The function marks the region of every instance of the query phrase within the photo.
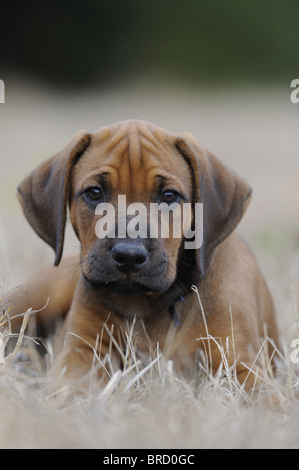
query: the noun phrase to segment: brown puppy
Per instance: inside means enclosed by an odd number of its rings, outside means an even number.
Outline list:
[[[191,359],[195,363],[196,351],[200,348],[206,351],[213,371],[217,370],[222,359],[217,343],[228,347],[227,360],[231,366],[236,360],[239,381],[251,386],[256,379],[255,374],[248,374],[248,367],[259,367],[261,376],[264,372],[260,360],[256,359],[266,323],[268,335],[276,342],[277,334],[274,312],[271,297],[255,260],[248,247],[234,231],[250,202],[251,190],[247,183],[222,164],[215,156],[204,148],[189,134],[175,135],[144,121],[125,121],[101,129],[94,133],[80,132],[65,149],[43,163],[19,185],[18,194],[26,218],[38,235],[55,250],[55,266],[59,265],[62,256],[67,209],[75,232],[81,244],[80,272],[76,279],[68,273],[65,265],[55,268],[31,286],[31,293],[25,302],[33,308],[41,307],[48,295],[51,301],[43,314],[46,321],[68,311],[65,326],[68,335],[54,366],[54,374],[68,382],[78,380],[91,369],[98,334],[101,339],[97,352],[103,358],[111,349],[111,339],[104,324],[112,331],[117,342],[135,318],[134,336],[139,350],[147,351],[149,338],[155,350],[157,344],[177,368],[185,368]],[[130,237],[122,232],[118,195],[126,196],[126,208],[133,203],[142,203],[147,210],[152,203],[180,206],[189,202],[193,208],[192,220],[187,218],[182,222],[180,238],[172,235],[174,216],[170,218],[170,232],[168,238],[150,236],[150,229],[142,236]],[[106,215],[98,213],[97,205],[109,202],[115,210],[114,237],[99,238],[97,234],[97,222]],[[203,240],[200,248],[186,249],[183,229],[194,228],[199,202],[203,204]],[[122,366],[119,353],[115,347],[112,359],[117,366]],[[197,286],[201,304],[191,286]],[[132,217],[132,213],[125,216],[127,227]],[[217,340],[207,341],[208,334]],[[147,214],[146,220],[150,226],[151,219]]]

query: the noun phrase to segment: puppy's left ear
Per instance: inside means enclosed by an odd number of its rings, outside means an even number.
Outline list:
[[[176,140],[176,147],[179,152],[185,159],[190,166],[193,180],[193,202],[199,202],[203,203],[203,242],[202,247],[197,250],[197,262],[201,280],[205,278],[210,268],[215,248],[233,231],[241,219],[246,210],[251,198],[252,190],[246,181],[238,176],[221,162],[218,158],[206,149],[201,146],[191,134],[185,133]]]
[[[87,148],[90,142],[91,135],[84,131],[80,131],[64,149],[52,157],[43,162],[31,173],[22,181],[18,187],[18,198],[26,218],[29,223],[38,235],[48,244],[52,247],[55,252],[55,267],[59,264],[62,256],[67,209],[69,193],[69,181],[72,169],[80,157]]]

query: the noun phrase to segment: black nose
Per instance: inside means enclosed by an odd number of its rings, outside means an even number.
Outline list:
[[[143,266],[146,262],[148,258],[148,252],[146,248],[142,244],[138,243],[130,243],[123,241],[125,242],[120,242],[115,245],[112,250],[112,257],[115,263],[119,270],[124,271],[134,270],[138,269]]]

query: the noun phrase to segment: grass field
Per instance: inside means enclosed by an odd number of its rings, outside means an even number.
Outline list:
[[[176,132],[188,130],[238,173],[246,178],[253,187],[253,201],[238,229],[252,247],[267,280],[275,302],[280,333],[281,349],[278,374],[269,381],[281,395],[281,404],[275,408],[266,404],[268,382],[253,396],[246,396],[236,381],[232,370],[224,369],[214,378],[202,369],[194,383],[188,383],[173,374],[170,363],[157,350],[146,366],[135,357],[122,374],[116,371],[103,391],[92,385],[85,395],[66,403],[49,396],[45,389],[46,380],[38,356],[33,371],[6,361],[0,364],[0,448],[290,448],[299,448],[299,367],[291,362],[291,340],[299,337],[299,271],[298,196],[299,174],[298,141],[299,107],[290,102],[288,84],[285,89],[231,90],[214,92],[210,90],[203,92],[178,89],[149,90],[141,87],[80,95],[62,95],[24,83],[12,82],[4,105],[0,105],[0,278],[2,295],[26,280],[35,269],[54,260],[52,252],[32,231],[24,219],[15,197],[15,188],[22,177],[42,160],[59,150],[81,127],[91,130],[128,117],[145,119]],[[66,253],[78,249],[78,243],[68,227]],[[51,341],[47,345],[51,362]]]

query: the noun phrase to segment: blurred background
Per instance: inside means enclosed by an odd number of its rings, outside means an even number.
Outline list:
[[[299,119],[299,104],[293,104],[290,99],[292,79],[299,78],[299,2],[295,0],[270,0],[243,2],[235,0],[183,0],[111,0],[59,1],[47,2],[6,2],[1,6],[0,55],[0,78],[5,82],[5,104],[0,104],[0,278],[4,290],[20,282],[42,262],[53,261],[53,253],[32,231],[23,217],[15,196],[17,183],[41,161],[61,149],[79,129],[93,130],[116,121],[129,118],[146,119],[177,133],[188,130],[228,165],[249,181],[253,188],[253,200],[240,228],[255,250],[276,296],[282,280],[289,296],[298,291],[298,228],[299,146],[298,141]],[[70,231],[65,250],[72,250],[79,246]]]
[[[193,0],[107,0],[63,1],[53,0],[48,4],[37,2],[6,2],[1,8],[1,67],[4,75],[9,68],[51,86],[68,89],[90,85],[117,84],[121,81],[151,77],[181,80],[190,84],[235,84],[251,82],[280,82],[296,75],[298,64],[298,31],[299,3],[295,0],[253,0],[249,2],[213,0],[209,1]]]

